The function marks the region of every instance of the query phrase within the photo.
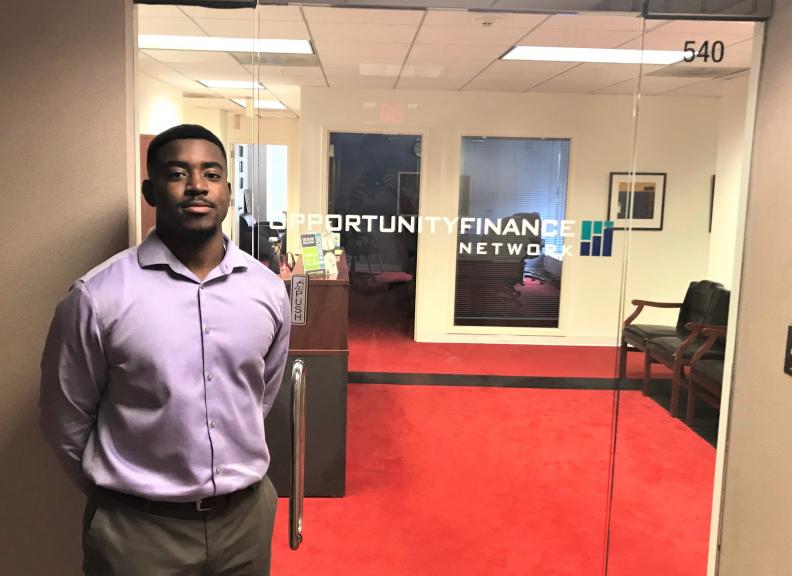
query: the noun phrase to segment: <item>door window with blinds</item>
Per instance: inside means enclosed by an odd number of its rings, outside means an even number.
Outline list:
[[[462,139],[458,241],[457,245],[454,323],[458,326],[504,326],[550,328],[558,328],[564,249],[564,232],[570,140],[562,139],[469,136]]]

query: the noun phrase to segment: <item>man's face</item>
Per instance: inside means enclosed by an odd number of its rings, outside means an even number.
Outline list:
[[[186,240],[200,240],[217,234],[229,208],[230,198],[230,185],[227,179],[226,160],[217,146],[209,141],[198,139],[178,139],[165,144],[158,152],[158,160],[149,180],[143,183],[143,193],[148,203],[156,208],[157,229]]]

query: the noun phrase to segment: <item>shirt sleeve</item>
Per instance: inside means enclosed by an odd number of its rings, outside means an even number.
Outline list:
[[[56,308],[42,355],[39,407],[39,423],[44,436],[72,479],[84,491],[89,484],[82,470],[82,456],[90,435],[95,425],[100,401],[106,386],[108,368],[102,342],[99,319],[90,294],[83,282],[78,282]]]
[[[290,304],[284,284],[284,288],[281,299],[281,325],[265,357],[265,368],[264,372],[265,386],[263,401],[263,414],[265,418],[274,402],[281,384],[287,361],[291,323]]]

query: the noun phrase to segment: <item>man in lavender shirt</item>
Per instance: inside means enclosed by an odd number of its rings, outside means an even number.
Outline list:
[[[277,497],[267,474],[269,459],[263,423],[278,391],[286,361],[290,328],[288,297],[282,280],[233,244],[220,230],[231,200],[225,151],[220,139],[200,125],[181,125],[157,135],[149,146],[147,164],[149,179],[143,182],[143,196],[156,210],[156,227],[140,245],[121,252],[79,278],[56,309],[41,361],[40,423],[46,438],[88,498],[83,521],[83,568],[85,575],[152,576],[210,575],[247,576],[269,574],[271,542]]]

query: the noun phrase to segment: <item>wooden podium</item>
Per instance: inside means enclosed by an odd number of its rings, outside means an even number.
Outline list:
[[[306,367],[306,441],[305,464],[305,496],[338,497],[345,495],[346,427],[348,368],[348,342],[347,335],[349,278],[345,254],[337,257],[338,275],[310,275],[308,283],[308,308],[306,325],[292,325],[287,366],[279,393],[265,423],[267,443],[270,451],[271,460],[268,474],[280,496],[289,496],[291,383],[291,371],[294,360],[302,358]],[[293,271],[284,270],[281,275],[289,290],[292,274],[303,274],[302,258],[298,257]]]

